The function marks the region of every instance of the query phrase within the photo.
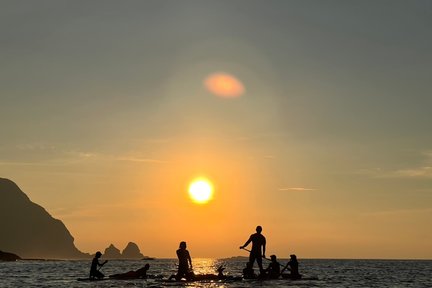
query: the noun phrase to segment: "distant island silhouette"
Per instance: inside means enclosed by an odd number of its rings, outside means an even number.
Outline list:
[[[14,261],[19,260],[22,258],[17,255],[12,253],[0,251],[0,261]]]
[[[110,246],[106,248],[104,254],[103,252],[103,257],[106,259],[153,259],[152,257],[146,256],[145,256],[141,253],[139,248],[137,244],[133,242],[129,242],[125,248],[122,252],[112,244],[110,244]]]
[[[64,224],[59,220],[54,218],[42,207],[32,202],[28,197],[13,181],[4,178],[0,178],[0,227],[1,231],[0,246],[1,250],[16,254],[23,258],[62,259],[77,259],[90,258],[89,254],[79,251],[74,244],[74,239]]]

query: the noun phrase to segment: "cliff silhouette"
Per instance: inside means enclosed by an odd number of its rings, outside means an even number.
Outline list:
[[[4,251],[8,251],[19,255],[23,258],[67,259],[75,259],[90,258],[89,254],[83,253],[76,248],[74,244],[74,239],[63,223],[59,220],[54,218],[42,207],[32,202],[27,196],[15,183],[8,179],[0,178],[0,227],[1,231],[0,242],[0,249]]]
[[[21,259],[18,255],[11,253],[0,251],[0,261],[16,261]]]

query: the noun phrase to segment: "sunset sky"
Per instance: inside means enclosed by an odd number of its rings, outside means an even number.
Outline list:
[[[248,254],[238,249],[260,224],[267,239],[267,253],[287,258],[292,252],[303,258],[432,258],[432,1],[287,1],[281,0],[191,1],[37,1],[3,0],[0,6],[0,177],[11,179],[36,203],[42,206],[54,217],[63,221],[75,239],[75,245],[84,252],[102,251],[112,243],[122,250],[130,240],[137,243],[144,255],[174,258],[180,241],[186,241],[192,257],[227,257]],[[206,204],[195,204],[188,196],[188,185],[199,176],[212,181],[214,197]]]

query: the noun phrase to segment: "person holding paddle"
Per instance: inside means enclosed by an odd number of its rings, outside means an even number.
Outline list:
[[[94,278],[100,279],[104,278],[104,274],[103,273],[99,271],[101,267],[109,261],[105,260],[103,263],[99,263],[99,259],[102,255],[103,254],[99,251],[97,251],[94,258],[93,258],[90,270],[90,274],[89,278],[92,279],[96,279]],[[99,269],[97,268],[99,265]]]
[[[266,242],[266,238],[261,234],[262,230],[262,226],[257,226],[256,229],[256,233],[252,234],[242,247],[241,245],[239,249],[245,249],[252,241],[252,248],[250,251],[249,262],[250,262],[252,267],[253,267],[255,260],[256,260],[260,270],[260,274],[264,274],[265,272],[262,265],[262,258],[265,258]]]

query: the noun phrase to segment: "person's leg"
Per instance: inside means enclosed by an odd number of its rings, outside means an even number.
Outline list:
[[[250,253],[249,258],[249,262],[251,266],[251,268],[252,270],[255,260],[256,257],[255,257],[254,253]]]
[[[260,255],[256,257],[257,263],[259,267],[261,275],[262,273],[263,275],[264,268],[263,270],[262,261],[262,256]]]

